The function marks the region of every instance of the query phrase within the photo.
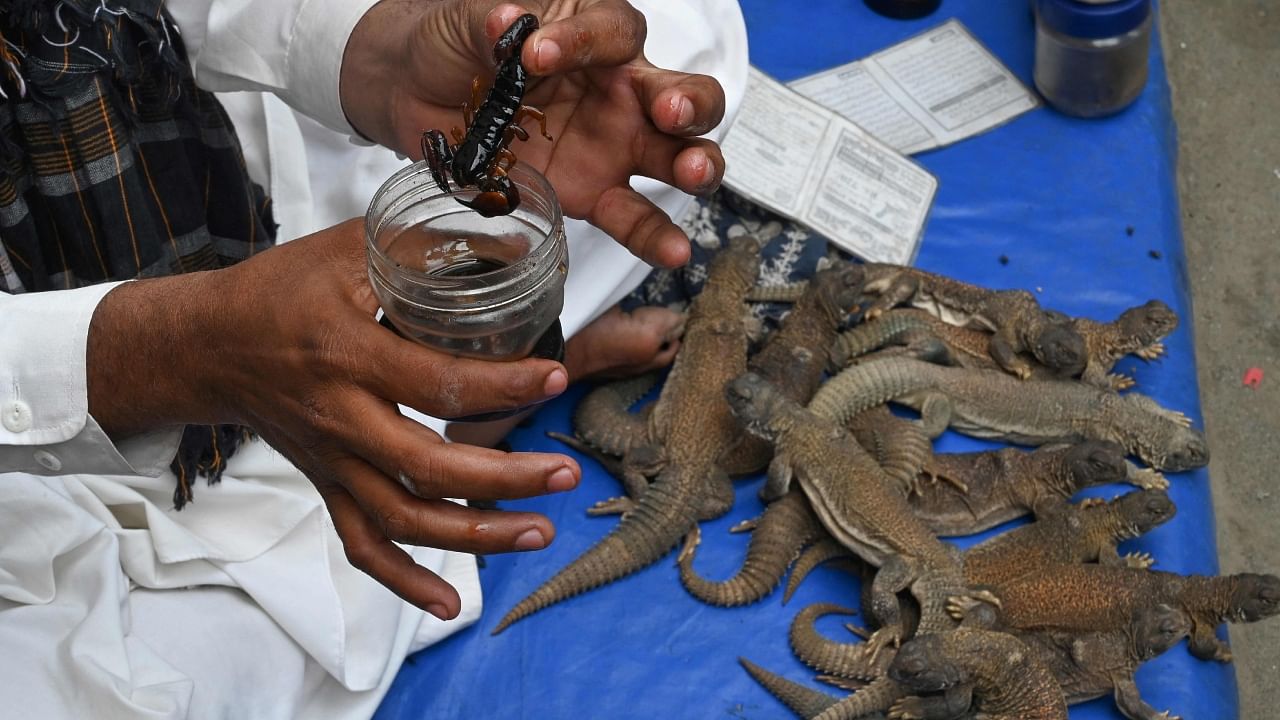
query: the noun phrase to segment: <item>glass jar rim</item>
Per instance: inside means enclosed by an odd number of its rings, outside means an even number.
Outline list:
[[[532,244],[517,260],[503,267],[471,275],[435,275],[406,268],[388,255],[378,243],[379,232],[410,206],[449,197],[459,198],[476,191],[472,188],[455,191],[444,191],[436,184],[426,163],[420,161],[407,166],[389,177],[375,193],[364,218],[365,240],[370,258],[375,260],[370,269],[381,272],[378,266],[394,268],[401,281],[429,290],[437,296],[457,301],[471,299],[482,302],[492,302],[492,296],[516,291],[506,299],[515,302],[523,293],[513,286],[528,283],[530,270],[558,251],[556,239],[563,222],[562,212],[554,189],[542,174],[527,164],[518,161],[507,173],[522,196],[522,206],[532,201],[545,211],[539,214],[547,225],[540,241]],[[543,274],[555,271],[555,263],[546,263]],[[485,301],[476,295],[488,296]]]

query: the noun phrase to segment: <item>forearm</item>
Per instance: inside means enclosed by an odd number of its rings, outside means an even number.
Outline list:
[[[225,360],[218,355],[217,309],[213,300],[216,271],[124,283],[107,294],[94,312],[89,328],[86,357],[89,412],[103,430],[116,441],[151,431],[194,423],[215,423],[230,419],[207,387],[208,372]]]

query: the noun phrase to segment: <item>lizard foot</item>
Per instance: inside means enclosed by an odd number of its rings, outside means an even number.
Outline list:
[[[928,717],[926,714],[926,708],[922,699],[917,697],[912,696],[901,698],[892,705],[888,712],[888,718],[891,720],[924,720]]]
[[[1128,481],[1132,484],[1146,490],[1167,490],[1170,486],[1169,481],[1160,473],[1153,469],[1146,468],[1134,471]]]
[[[993,606],[997,608],[1003,608],[1002,602],[999,597],[992,592],[987,590],[980,590],[969,594],[970,598]]]
[[[1117,373],[1111,373],[1107,375],[1108,384],[1112,390],[1117,391],[1127,390],[1136,386],[1136,380],[1132,377]]]
[[[1151,568],[1155,563],[1154,557],[1148,553],[1129,553],[1122,556],[1125,566],[1132,568],[1145,570]]]
[[[944,473],[937,472],[928,464],[920,470],[920,474],[929,480],[932,484],[936,485],[942,481],[952,486],[961,493],[967,495],[969,491],[968,485],[961,480],[951,477]],[[921,494],[918,490],[918,481],[913,488],[917,495]]]
[[[995,619],[990,615],[990,607],[998,608],[1002,606],[999,599],[988,591],[980,591],[967,595],[952,596],[947,600],[946,611],[950,617],[958,622],[975,622],[983,626],[990,624],[989,620]],[[987,612],[978,612],[984,608],[988,608]]]
[[[1165,414],[1172,421],[1185,428],[1191,427],[1192,423],[1191,419],[1183,413],[1175,410],[1168,410]]]
[[[696,525],[687,533],[684,545],[677,557],[677,563],[682,565],[692,557],[697,547],[700,543],[700,527]]]
[[[864,650],[867,666],[876,667],[880,654],[890,646],[896,650],[900,647],[902,640],[902,629],[896,625],[877,630],[867,639]]]
[[[820,674],[815,676],[816,680],[840,689],[855,692],[865,687],[869,681],[826,674]]]
[[[635,501],[626,496],[621,496],[599,501],[586,510],[587,515],[592,516],[617,515],[627,516],[635,509],[636,505]]]
[[[744,520],[730,528],[729,533],[740,533],[754,531],[757,527],[759,518],[752,518]]]
[[[1154,360],[1163,355],[1167,350],[1163,342],[1157,342],[1133,352],[1136,356],[1146,361]]]

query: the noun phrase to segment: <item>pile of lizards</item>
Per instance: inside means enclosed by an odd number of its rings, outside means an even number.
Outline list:
[[[743,660],[747,671],[802,718],[1067,718],[1067,705],[1110,694],[1127,718],[1172,718],[1143,702],[1133,679],[1138,666],[1186,638],[1195,657],[1227,662],[1230,650],[1214,634],[1223,622],[1251,622],[1280,613],[1280,579],[1270,575],[1184,576],[1152,570],[1153,557],[1120,554],[1116,546],[1168,521],[1176,514],[1163,474],[1201,467],[1209,461],[1206,440],[1185,416],[1131,390],[1134,380],[1111,372],[1125,354],[1155,359],[1179,320],[1165,304],[1152,300],[1107,324],[1047,310],[1024,290],[989,290],[909,267],[836,261],[802,285],[756,288],[761,238],[740,234],[712,262],[705,288],[690,305],[682,348],[656,400],[633,413],[630,408],[659,382],[653,375],[601,386],[586,396],[574,416],[576,437],[561,439],[601,460],[621,481],[626,495],[600,502],[588,512],[621,515],[615,529],[509,611],[494,633],[543,608],[650,566],[676,548],[680,581],[695,598],[724,607],[757,602],[774,592],[794,563],[784,602],[813,567],[838,558],[863,578],[860,606],[870,628],[858,642],[836,642],[815,631],[820,615],[853,612],[830,602],[803,609],[792,624],[789,638],[797,657],[846,694],[819,692]],[[702,578],[694,568],[700,521],[719,517],[733,505],[731,478],[767,470],[763,515],[734,529],[753,531],[744,565],[723,582]],[[753,354],[747,310],[750,300],[795,302],[784,322]],[[932,440],[947,429],[1033,448],[935,455]],[[1029,514],[1035,520],[964,551],[939,538],[972,534]],[[1122,481],[1140,489],[1112,500],[1071,501],[1080,489]],[[918,421],[898,416],[889,403],[918,411]]]

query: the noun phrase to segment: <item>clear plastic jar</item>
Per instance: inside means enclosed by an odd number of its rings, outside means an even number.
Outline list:
[[[1066,114],[1081,117],[1099,117],[1119,112],[1139,97],[1147,83],[1152,14],[1150,0],[1036,0],[1036,39],[1034,77],[1038,90],[1053,107]]]
[[[568,259],[561,212],[554,190],[539,173],[519,163],[509,173],[521,196],[521,203],[512,214],[487,219],[456,201],[474,196],[474,190],[446,194],[437,187],[425,163],[418,162],[391,176],[375,194],[365,218],[369,276],[387,320],[403,335],[451,354],[493,360],[513,360],[528,356],[536,347],[550,344],[544,336],[558,330]]]

